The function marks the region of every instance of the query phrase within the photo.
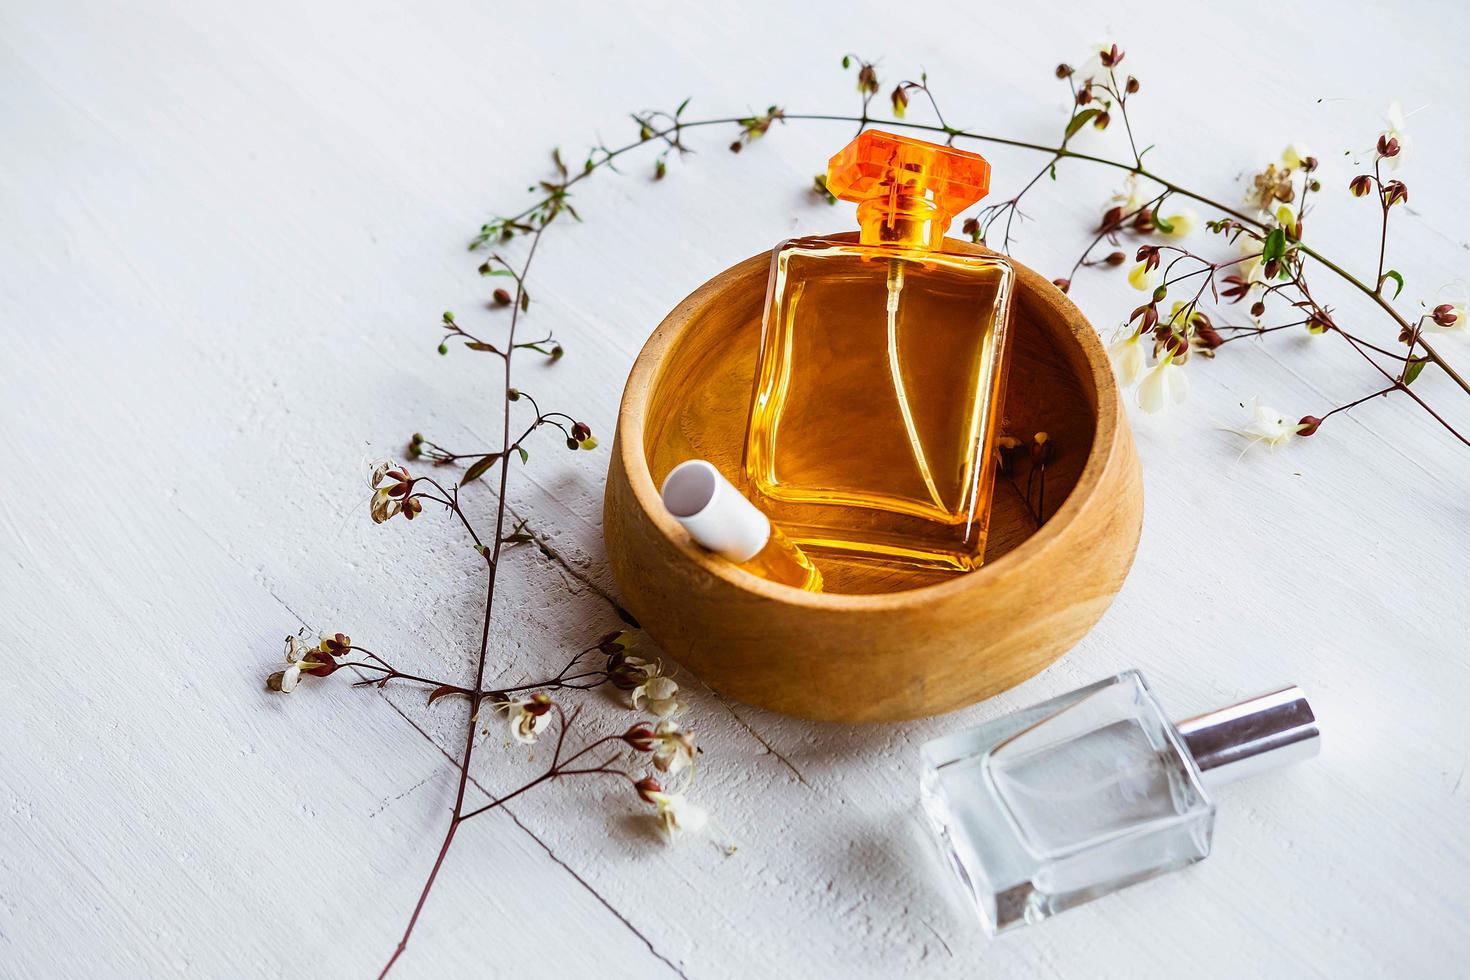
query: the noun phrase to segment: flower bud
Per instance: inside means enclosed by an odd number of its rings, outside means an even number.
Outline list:
[[[1071,280],[1067,278],[1058,278],[1053,280],[1053,285],[1065,294],[1069,291],[1071,284]]]
[[[1126,254],[1121,251],[1114,251],[1107,256],[1105,260],[1107,265],[1116,267],[1122,264],[1126,261]]]
[[[1434,308],[1432,315],[1433,322],[1442,327],[1450,327],[1455,326],[1460,316],[1453,304],[1445,303]]]
[[[1123,213],[1121,206],[1113,206],[1103,214],[1100,230],[1106,230],[1115,227],[1121,220]]]
[[[900,119],[904,117],[906,109],[909,103],[907,92],[903,85],[898,85],[893,91],[890,97],[894,116]]]
[[[1259,317],[1265,312],[1266,306],[1264,302],[1257,300],[1250,308],[1250,314],[1255,317]]]
[[[492,297],[495,304],[502,306],[508,306],[513,302],[511,294],[505,288],[498,288],[493,291]]]
[[[619,653],[628,647],[631,642],[630,634],[625,630],[614,630],[601,637],[597,644],[597,648],[602,652],[609,655]]]
[[[629,728],[620,738],[636,751],[649,752],[654,748],[654,732],[651,726],[645,723],[639,723]]]
[[[962,225],[962,232],[973,239],[977,239],[980,231],[980,224],[977,218],[971,217],[965,220]]]
[[[656,780],[651,777],[645,777],[634,783],[634,787],[640,797],[647,802],[652,803],[656,803],[653,795],[662,793],[662,787]]]
[[[1377,152],[1382,157],[1393,157],[1399,154],[1401,147],[1398,139],[1385,133],[1380,135],[1377,142]]]
[[[1095,129],[1102,130],[1106,129],[1110,122],[1110,113],[1104,110],[1099,112],[1092,120],[1092,124]]]
[[[586,423],[578,421],[573,424],[570,431],[573,438],[579,442],[590,437],[592,433],[590,427]]]
[[[1391,206],[1407,202],[1409,198],[1406,185],[1402,181],[1394,180],[1383,186],[1384,201],[1387,206]]]
[[[1297,434],[1302,437],[1307,437],[1316,433],[1323,420],[1318,417],[1308,415],[1302,417],[1299,421],[1299,428]]]
[[[1073,73],[1073,69],[1065,63],[1057,64],[1055,74],[1058,79],[1062,79],[1070,77]]]
[[[1361,197],[1365,196],[1371,192],[1373,185],[1373,179],[1370,175],[1364,174],[1360,174],[1352,179],[1349,185],[1349,189],[1353,196],[1357,197]]]
[[[1136,77],[1130,75],[1127,80],[1126,85],[1126,92],[1129,94],[1136,94],[1140,89],[1140,83]]]

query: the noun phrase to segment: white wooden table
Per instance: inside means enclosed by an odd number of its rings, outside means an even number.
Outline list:
[[[696,117],[765,109],[851,112],[855,98],[843,51],[881,57],[886,82],[926,67],[953,122],[1025,138],[1052,139],[1065,102],[1051,67],[1115,36],[1144,82],[1136,119],[1159,170],[1235,199],[1240,177],[1300,139],[1322,156],[1330,195],[1309,236],[1371,276],[1374,209],[1345,195],[1349,151],[1369,147],[1391,99],[1412,110],[1411,208],[1393,227],[1390,263],[1406,275],[1405,310],[1467,272],[1463,6],[1422,3],[1351,15],[1336,4],[1108,12],[1094,5],[926,8],[745,5],[396,3],[10,3],[0,11],[0,426],[7,451],[1,519],[0,973],[9,976],[364,976],[390,952],[437,848],[451,800],[463,706],[309,681],[290,698],[261,690],[287,631],[337,629],[428,674],[465,677],[479,605],[477,561],[445,519],[373,528],[366,517],[363,463],[422,431],[451,446],[491,443],[496,385],[482,357],[434,355],[439,311],[496,330],[465,242],[485,216],[521,206],[555,144],[577,160],[588,141],[629,136],[627,110],[690,103]],[[1239,455],[1240,402],[1256,395],[1292,414],[1317,413],[1370,390],[1376,378],[1332,337],[1237,344],[1193,373],[1192,401],[1166,418],[1134,417],[1149,493],[1139,560],[1113,610],[1067,658],[1012,692],[949,717],[877,729],[806,724],[725,700],[684,675],[705,757],[698,792],[741,846],[733,857],[705,839],[666,849],[627,790],[584,781],[536,792],[464,827],[398,975],[887,976],[1445,976],[1470,974],[1466,492],[1470,455],[1404,399],[1369,402],[1285,453]],[[1180,716],[1291,680],[1313,696],[1326,736],[1319,761],[1223,792],[1215,855],[1206,863],[993,942],[983,939],[929,852],[915,801],[920,743],[1129,667],[1141,667]],[[812,123],[786,126],[736,158],[724,130],[690,135],[699,150],[654,186],[648,157],[586,183],[575,200],[586,221],[546,236],[527,324],[553,329],[569,350],[560,365],[523,365],[521,383],[610,436],[625,373],[651,327],[686,292],[720,269],[789,235],[843,229],[852,214],[815,203],[803,189],[850,128]],[[508,568],[492,638],[496,676],[510,683],[559,666],[568,648],[614,625],[599,530],[605,452],[569,454],[548,439],[513,480],[511,504],[558,557],[522,548]],[[1016,254],[1052,276],[1065,270],[1116,178],[1076,164],[1036,196]],[[477,754],[476,798],[519,784],[536,764],[495,731]],[[1102,273],[1080,278],[1074,297],[1105,331],[1136,294]],[[1432,369],[1415,388],[1467,427],[1468,401]],[[1361,332],[1391,344],[1391,330],[1344,291],[1327,291]],[[1039,161],[988,149],[1003,191]],[[610,699],[591,698],[591,715],[610,726],[632,717]],[[1463,334],[1439,346],[1470,366]],[[1119,132],[1083,138],[1122,153]]]

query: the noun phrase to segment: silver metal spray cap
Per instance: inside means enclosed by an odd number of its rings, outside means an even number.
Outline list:
[[[1176,726],[1199,767],[1205,784],[1211,788],[1313,757],[1320,749],[1320,734],[1313,711],[1300,687],[1291,686],[1179,722]]]

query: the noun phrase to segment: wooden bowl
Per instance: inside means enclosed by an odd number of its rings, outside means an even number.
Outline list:
[[[657,488],[673,465],[692,457],[707,458],[733,479],[739,472],[770,257],[763,252],[728,269],[693,292],[668,315],[649,339],[632,369],[622,402],[605,495],[604,530],[609,562],[628,608],[662,649],[718,691],[751,704],[815,719],[850,722],[899,720],[941,713],[993,696],[1042,670],[1075,644],[1107,609],[1133,561],[1142,522],[1142,485],[1139,464],[1105,351],[1081,312],[1045,278],[1018,264],[1013,308],[1011,362],[1003,431],[1025,438],[1047,431],[1057,454],[1047,468],[1044,523],[1039,529],[1024,501],[1025,465],[1016,481],[997,480],[985,564],[970,574],[875,570],[820,561],[829,592],[807,593],[766,581],[697,547],[662,507]],[[982,252],[980,247],[949,240],[946,249]]]

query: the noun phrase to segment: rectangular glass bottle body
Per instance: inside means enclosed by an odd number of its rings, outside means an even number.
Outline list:
[[[804,549],[856,558],[969,571],[983,561],[995,467],[993,447],[1005,380],[1005,337],[1013,271],[1002,258],[807,238],[782,243],[773,253],[759,362],[745,450],[745,468],[752,500]]]
[[[922,750],[921,792],[925,808],[953,867],[991,934],[1042,919],[1132,884],[1201,860],[1210,852],[1215,810],[1192,756],[1139,673],[1132,670],[990,723],[927,743]]]

